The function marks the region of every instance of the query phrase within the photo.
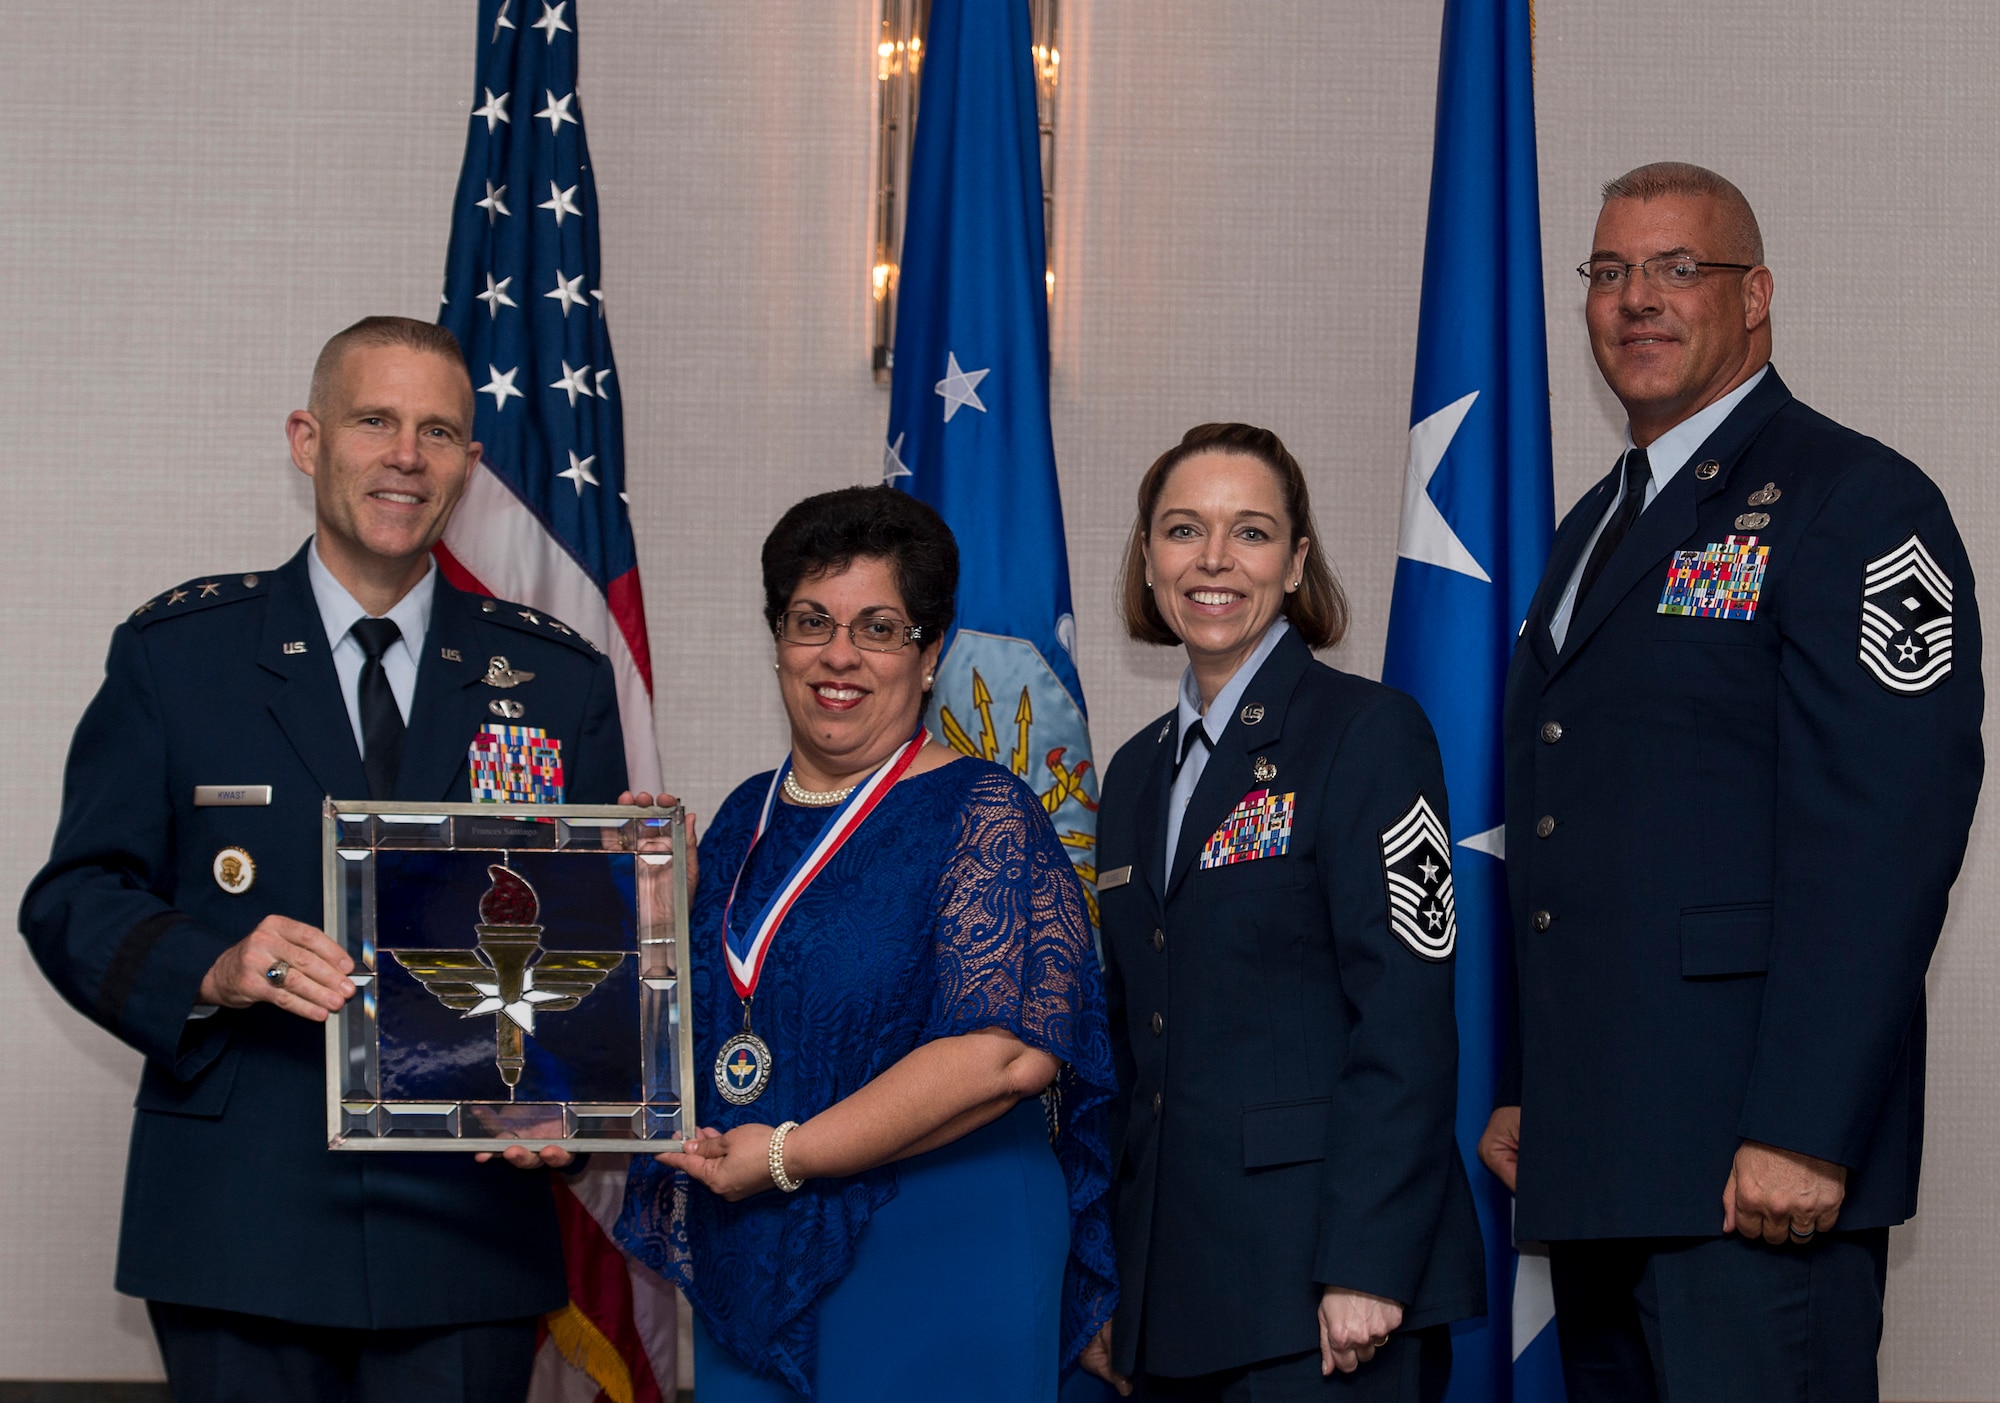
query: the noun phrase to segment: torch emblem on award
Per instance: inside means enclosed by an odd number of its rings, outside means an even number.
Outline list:
[[[576,1008],[626,957],[622,952],[547,951],[540,945],[539,899],[532,886],[511,868],[497,864],[487,867],[492,887],[480,900],[476,948],[448,950],[393,950],[388,952],[440,1002],[469,1018],[496,1015],[495,1062],[511,1097],[525,1065],[523,1037],[534,1035],[536,1013],[554,1013]]]

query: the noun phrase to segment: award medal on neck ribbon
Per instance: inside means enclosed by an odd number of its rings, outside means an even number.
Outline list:
[[[734,1106],[755,1101],[770,1081],[772,1050],[751,1028],[751,1003],[776,931],[800,897],[914,761],[929,736],[922,728],[838,807],[820,837],[795,864],[751,926],[748,938],[740,938],[733,923],[733,909],[742,874],[767,828],[782,785],[791,768],[790,757],[775,771],[750,844],[733,884],[723,920],[724,952],[732,986],[744,1005],[743,1030],[723,1043],[714,1063],[714,1078],[718,1092]]]

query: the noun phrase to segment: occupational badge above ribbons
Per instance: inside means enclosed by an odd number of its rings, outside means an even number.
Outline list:
[[[423,804],[328,801],[324,810],[325,930],[354,960],[359,993],[326,1026],[328,1144],[335,1150],[478,1150],[559,1143],[573,1150],[649,1151],[693,1134],[691,992],[686,981],[687,915],[686,830],[682,809],[523,803]]]

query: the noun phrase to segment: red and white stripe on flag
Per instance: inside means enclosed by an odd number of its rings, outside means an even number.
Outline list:
[[[660,763],[653,725],[651,660],[637,567],[599,587],[508,485],[483,465],[475,471],[435,553],[448,580],[460,588],[519,602],[551,615],[585,636],[611,659],[616,677],[630,786],[638,791],[657,792],[661,783]]]
[[[679,1365],[677,1292],[649,1269],[623,1255],[609,1235],[621,1208],[626,1173],[622,1156],[613,1163],[596,1165],[575,1177],[552,1176],[570,1295],[570,1306],[544,1320],[527,1403],[674,1403]]]

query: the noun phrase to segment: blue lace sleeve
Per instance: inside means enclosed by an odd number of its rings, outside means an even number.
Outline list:
[[[974,781],[961,814],[958,838],[938,888],[935,959],[936,985],[924,1041],[999,1027],[1064,1064],[1045,1103],[1049,1108],[1052,1142],[1068,1186],[1072,1247],[1065,1275],[1062,1321],[1062,1361],[1071,1364],[1116,1306],[1117,1288],[1109,1219],[1109,1105],[1117,1090],[1100,971],[1081,885],[1039,800],[1013,776],[997,770]]]

